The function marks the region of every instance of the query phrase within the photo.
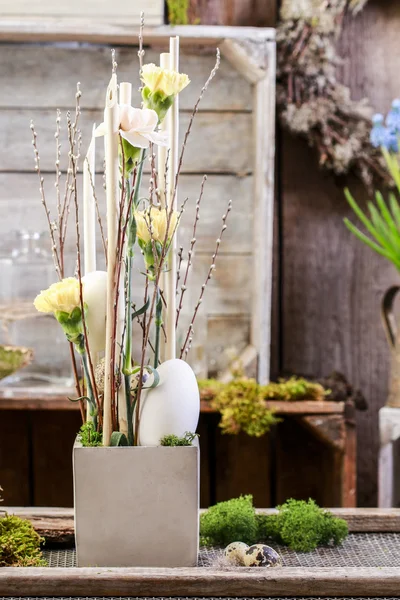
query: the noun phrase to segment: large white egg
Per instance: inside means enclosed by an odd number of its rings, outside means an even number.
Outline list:
[[[90,350],[92,355],[101,352],[105,349],[106,335],[106,313],[107,291],[107,272],[103,271],[94,271],[82,277],[83,289],[83,297],[84,301],[87,305],[86,322],[88,333]]]
[[[139,442],[141,446],[158,446],[165,435],[173,434],[180,437],[184,436],[186,432],[195,432],[198,424],[200,409],[200,396],[197,381],[194,373],[190,366],[184,361],[179,359],[172,359],[161,364],[157,370],[160,377],[160,381],[157,387],[144,391],[141,399],[139,435]]]

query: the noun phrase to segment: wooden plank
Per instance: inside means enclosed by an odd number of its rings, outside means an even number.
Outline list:
[[[234,207],[229,216],[228,228],[224,235],[221,252],[225,254],[245,254],[253,252],[252,231],[253,216],[251,207],[253,203],[252,188],[252,177],[211,175],[207,178],[197,231],[196,252],[207,252],[212,255],[220,229],[220,220],[226,209],[228,201],[232,199]],[[0,224],[0,234],[3,239],[4,252],[13,248],[14,239],[8,233],[17,227],[33,231],[47,231],[46,220],[39,193],[37,174],[33,173],[0,173],[0,213],[2,217]],[[202,177],[198,175],[182,175],[180,182],[180,193],[182,198],[189,198],[179,229],[179,244],[187,249],[192,236],[195,202],[198,196]],[[45,174],[44,178],[48,204],[52,215],[56,214],[54,190],[54,174]],[[98,175],[96,179],[100,213],[105,224],[105,201],[102,185],[102,176]],[[75,252],[75,237],[72,230],[66,248],[68,252]],[[102,254],[101,233],[97,232],[97,253]],[[82,175],[78,176],[78,189],[82,191]],[[12,204],[13,210],[7,210]]]
[[[8,512],[30,520],[34,526],[35,530],[47,540],[52,543],[56,542],[69,544],[74,542],[74,514],[72,508],[45,507],[21,507],[7,506],[3,509]],[[348,523],[349,531],[353,533],[386,533],[390,532],[395,533],[400,532],[400,509],[340,508],[329,508],[328,510],[335,516],[342,518]],[[268,508],[256,508],[257,514],[271,515],[277,513],[276,509]]]
[[[50,0],[43,0],[32,5],[28,0],[16,0],[11,3],[3,3],[0,9],[1,17],[11,17],[22,19],[27,15],[38,18],[55,17],[61,19],[66,17],[80,20],[89,18],[93,22],[104,21],[117,24],[122,22],[126,25],[140,25],[140,19],[141,11],[145,11],[146,25],[160,25],[164,23],[164,0],[144,0],[127,4],[124,0],[117,0],[110,4],[104,1],[90,0],[83,2],[79,0],[70,0],[67,5],[54,3]]]
[[[255,85],[254,100],[254,119],[253,126],[255,163],[254,170],[254,190],[255,204],[253,209],[255,215],[253,232],[255,248],[253,272],[252,324],[251,331],[251,343],[258,351],[258,362],[257,379],[262,384],[268,383],[270,376],[271,314],[272,292],[273,213],[274,205],[275,113],[275,62],[275,45],[272,41],[269,45],[269,61],[267,75]]]
[[[252,118],[248,113],[200,113],[196,116],[185,154],[182,172],[199,173],[228,173],[242,176],[252,171],[252,142],[250,134]],[[29,123],[33,117],[37,131],[41,168],[44,172],[54,170],[54,136],[55,112],[48,110],[38,110],[34,112],[28,109],[11,109],[0,111],[0,126],[4,142],[0,149],[0,157],[1,171],[33,172],[33,156]],[[103,111],[86,110],[82,112],[81,128],[84,149],[89,143],[93,122],[99,123],[103,122]],[[185,113],[181,115],[180,140],[181,144],[189,122],[189,115]],[[101,143],[98,143],[96,169],[102,170],[104,152]],[[63,137],[61,141],[62,149],[61,168],[65,170],[67,157],[65,152],[66,144]],[[65,134],[65,125],[63,117],[62,126]],[[71,89],[71,101],[74,97],[74,93]]]
[[[43,18],[39,20],[27,16],[22,19],[18,19],[11,17],[4,17],[0,19],[0,40],[9,42],[78,41],[89,43],[94,43],[128,45],[137,45],[139,29],[134,27],[128,29],[125,25],[101,23],[95,23],[89,20]],[[190,26],[168,26],[144,29],[144,38],[147,45],[165,43],[170,36],[178,35],[181,39],[181,45],[191,45],[198,44],[215,48],[222,39],[249,39],[255,42],[273,41],[275,37],[275,30],[271,28],[244,27],[205,26],[199,25],[195,27]]]
[[[222,2],[219,0],[192,0],[191,5],[194,5],[192,9],[193,17],[198,19],[203,25],[223,24],[227,25],[256,26],[261,27],[274,26],[276,22],[278,10],[276,0],[225,0]]]
[[[341,490],[337,483],[337,472],[342,472],[334,469],[335,464],[334,455],[330,447],[316,439],[293,419],[285,419],[276,427],[276,461],[275,470],[277,474],[276,481],[276,504],[281,504],[289,498],[302,499],[312,498],[321,506],[326,507],[334,505],[340,505],[341,499]]]
[[[242,432],[237,435],[224,435],[218,427],[216,434],[216,502],[222,501],[237,497],[243,494],[252,494],[255,506],[271,506],[271,492],[270,483],[271,479],[270,446],[270,438],[268,434],[258,438],[252,437]]]
[[[35,505],[44,506],[73,506],[72,448],[77,434],[82,423],[81,414],[77,411],[72,412],[46,411],[36,411],[32,416],[32,431],[33,475],[34,489],[33,500]]]
[[[69,108],[74,101],[74,95],[77,81],[80,81],[82,93],[81,104],[82,109],[104,109],[104,95],[110,76],[111,61],[110,48],[102,46],[72,46],[66,47],[4,44],[0,57],[0,108]],[[226,59],[222,58],[220,67],[216,76],[200,103],[199,110],[232,111],[252,111],[252,90],[250,85]],[[192,111],[201,89],[215,63],[214,53],[202,55],[199,61],[199,51],[188,48],[181,53],[180,62],[180,71],[190,74],[191,84],[180,94],[180,111]],[[133,82],[133,105],[140,105],[138,65],[137,48],[119,46],[116,50],[116,61],[118,65],[118,80]],[[147,47],[144,59],[146,63],[159,63],[159,52]],[[55,64],[57,69],[57,85],[54,84],[54,72]]]
[[[3,489],[1,496],[6,504],[11,505],[23,505],[32,504],[31,475],[30,452],[31,436],[30,415],[12,410],[7,413],[3,413],[0,419],[0,438],[1,442],[0,451],[0,485]]]
[[[74,396],[74,389],[65,388],[61,392],[56,389],[46,388],[37,389],[35,388],[9,388],[5,387],[0,387],[0,410],[78,410],[77,405],[69,401],[67,396]],[[272,409],[279,415],[304,415],[302,414],[329,415],[335,413],[343,413],[343,403],[331,402],[303,401],[295,402],[275,401],[271,400],[266,402],[267,408]],[[202,395],[207,397],[207,400],[202,400],[201,403],[202,412],[208,413],[215,412],[209,404],[210,395],[208,390],[202,390]]]
[[[210,568],[178,568],[172,569],[112,568],[19,568],[6,567],[0,570],[0,593],[4,596],[56,596],[61,589],[64,596],[135,596],[139,597],[170,596],[239,597],[291,596],[295,597],[308,596],[321,597],[352,596],[356,597],[371,596],[381,597],[388,596],[396,596],[400,582],[400,570],[396,568],[302,568],[260,569],[242,568],[226,571]]]
[[[209,377],[218,377],[232,360],[240,355],[241,351],[247,346],[250,336],[250,320],[249,315],[236,316],[222,315],[208,317],[207,328],[206,355],[209,368]]]

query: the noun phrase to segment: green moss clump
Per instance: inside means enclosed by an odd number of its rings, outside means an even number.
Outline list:
[[[314,550],[317,546],[330,544],[339,544],[345,539],[348,533],[347,523],[342,519],[336,518],[328,511],[321,509],[311,498],[307,501],[290,499],[278,508],[278,514],[269,516],[260,516],[258,521],[260,539],[271,539],[279,543],[283,543],[296,551],[308,552]]]
[[[85,447],[96,447],[102,445],[102,434],[99,432],[97,432],[92,422],[85,422],[81,427],[78,434],[77,440]]]
[[[42,557],[40,545],[44,540],[36,532],[30,522],[13,515],[6,515],[0,519],[0,567],[11,566],[29,567],[36,566],[47,566],[47,562]]]
[[[188,16],[189,4],[189,0],[167,0],[168,14],[168,20],[171,25],[186,25],[189,23]]]
[[[306,501],[290,499],[278,508],[277,514],[271,515],[256,515],[251,494],[219,503],[212,507],[200,517],[200,544],[211,546],[223,546],[235,541],[240,541],[250,544],[270,540],[286,545],[296,551],[308,552],[313,550],[318,546],[332,543],[336,545],[341,543],[348,534],[347,522],[342,519],[334,517],[329,511],[322,509],[312,500]]]
[[[273,412],[267,405],[266,401],[270,400],[283,401],[298,401],[305,400],[322,401],[328,393],[320,384],[310,382],[305,379],[293,377],[287,380],[262,386],[254,380],[240,376],[226,384],[214,379],[202,380],[198,381],[202,399],[210,402],[211,407],[221,413],[220,426],[225,434],[238,434],[241,430],[251,436],[260,437],[269,431],[279,420],[274,416]]]
[[[264,397],[263,386],[260,386],[254,379],[237,379],[223,386],[212,401],[211,404],[213,408],[221,413],[221,417],[220,426],[224,433],[233,434],[238,434],[241,430],[251,436],[258,437],[262,436],[270,430],[272,426],[279,422],[272,412],[267,406]]]
[[[262,386],[264,398],[282,401],[300,401],[304,400],[317,401],[323,401],[330,391],[325,390],[320,384],[309,381],[303,378],[292,377],[286,380],[281,380],[277,383],[272,382],[267,385]]]
[[[168,446],[172,447],[181,446],[192,446],[194,440],[198,434],[190,432],[186,432],[183,437],[179,437],[173,434],[167,435],[162,438],[160,442],[161,446]]]
[[[201,545],[212,546],[221,546],[226,545],[234,541],[241,541],[251,545],[257,539],[257,522],[251,494],[216,504],[203,513],[200,518],[200,541]]]

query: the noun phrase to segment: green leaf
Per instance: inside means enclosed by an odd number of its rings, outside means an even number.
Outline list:
[[[110,446],[115,446],[113,447],[122,446],[128,446],[128,441],[124,433],[118,432],[113,432],[110,439]]]
[[[146,312],[149,306],[150,302],[150,298],[148,298],[148,299],[144,305],[139,309],[133,312],[132,315],[132,319],[133,319],[141,315]]]
[[[373,250],[379,254],[390,260],[398,268],[400,268],[400,261],[391,253],[374,242],[358,229],[349,219],[345,218],[344,223],[349,230],[361,241],[371,248]]]
[[[391,211],[396,222],[397,227],[400,232],[400,209],[399,204],[393,192],[389,192],[389,202]]]
[[[368,218],[359,207],[347,187],[344,192],[347,200],[353,210],[360,220],[375,239],[383,246],[385,246],[385,241],[380,235],[371,222]]]
[[[153,375],[153,381],[151,385],[149,386],[143,386],[143,389],[152,389],[154,388],[159,384],[160,378],[158,371],[154,368],[149,365],[148,365],[144,368],[147,370]]]

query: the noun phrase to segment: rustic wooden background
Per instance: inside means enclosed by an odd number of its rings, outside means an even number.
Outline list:
[[[386,402],[389,372],[389,354],[379,315],[381,297],[388,286],[398,281],[398,276],[391,265],[358,242],[343,225],[343,218],[352,215],[343,197],[343,187],[348,184],[360,201],[366,194],[356,181],[335,178],[319,171],[314,153],[303,140],[293,138],[278,128],[276,186],[275,269],[273,322],[272,376],[285,372],[299,372],[321,376],[335,369],[345,374],[351,383],[363,390],[369,405],[368,411],[357,413],[358,439],[358,505],[376,506],[377,498],[378,409]],[[345,20],[343,32],[338,44],[343,63],[338,70],[339,79],[350,87],[354,99],[368,97],[378,112],[387,112],[392,99],[400,96],[399,56],[398,47],[400,36],[400,6],[397,0],[370,0],[363,12],[355,18],[349,17]],[[242,25],[275,26],[279,2],[274,0],[200,0],[206,22]]]
[[[389,355],[379,317],[380,300],[386,288],[396,280],[396,273],[389,264],[358,243],[343,226],[343,218],[350,214],[343,197],[342,190],[346,182],[361,199],[365,191],[354,181],[338,180],[319,171],[313,151],[301,140],[292,138],[278,128],[274,302],[273,317],[273,376],[283,372],[300,372],[319,376],[336,369],[344,373],[353,384],[361,388],[368,400],[369,410],[358,414],[358,503],[363,506],[375,506],[377,501],[377,459],[378,439],[377,412],[386,400]],[[355,99],[368,96],[377,110],[386,111],[392,98],[399,95],[399,69],[397,48],[400,32],[400,7],[396,0],[370,0],[364,12],[356,18],[347,18],[339,45],[343,61],[339,69],[340,79],[350,86]],[[20,215],[31,205],[37,185],[10,172],[8,148],[14,131],[8,123],[24,114],[28,123],[33,105],[39,112],[48,109],[44,96],[26,98],[18,89],[24,82],[14,80],[7,91],[0,89],[1,99],[0,117],[7,132],[3,137],[1,185],[3,200],[6,189]],[[203,24],[223,24],[272,26],[277,22],[276,0],[199,0],[198,6]],[[218,125],[222,120],[235,128],[245,126],[248,100],[239,100],[243,103],[234,109],[230,106],[219,106]],[[248,185],[246,178],[240,180],[219,168],[212,177],[222,177],[229,193],[229,186]],[[62,81],[63,76],[49,64],[48,78]],[[12,71],[17,71],[17,54],[6,74],[12,83]],[[241,288],[244,282],[234,278],[231,293]],[[21,137],[19,148],[23,157],[29,153]],[[236,265],[237,257],[227,258],[225,266]],[[17,105],[14,95],[19,97],[19,110],[10,110],[10,104]],[[248,318],[244,317],[242,333],[248,326]],[[230,102],[236,95],[227,93],[226,99]],[[245,257],[249,249],[241,247],[240,251]],[[252,463],[255,478],[259,471]],[[241,312],[240,308],[234,318],[236,322]],[[230,272],[234,277],[237,272],[234,267]],[[48,61],[56,62],[53,54]],[[29,62],[25,72],[30,73]],[[215,201],[220,195],[214,192]],[[8,50],[2,46],[1,53]],[[2,72],[1,81],[6,81]]]

